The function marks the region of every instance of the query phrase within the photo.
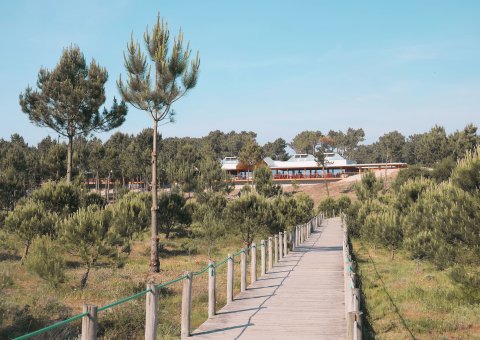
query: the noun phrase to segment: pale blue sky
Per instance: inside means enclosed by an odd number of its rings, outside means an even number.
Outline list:
[[[2,37],[0,72],[0,138],[7,138],[17,131],[31,144],[54,132],[44,128],[34,127],[20,109],[17,96],[29,84],[34,85],[41,65],[51,68],[58,62],[63,47],[73,43],[79,45],[89,61],[93,57],[110,72],[107,86],[108,103],[118,94],[115,83],[120,73],[125,74],[122,54],[132,31],[135,37],[141,39],[146,26],[154,24],[158,10],[167,20],[174,34],[181,27],[194,50],[199,50],[201,55],[201,73],[197,87],[174,108],[178,112],[177,123],[160,128],[163,136],[202,136],[213,130],[252,130],[258,133],[258,140],[261,144],[281,136],[288,141],[298,132],[308,129],[318,129],[324,132],[352,127],[365,129],[369,143],[384,133],[396,129],[406,135],[427,130],[435,124],[444,125],[450,132],[471,122],[480,126],[480,1],[419,0],[415,1],[236,1],[126,1],[27,1],[17,0],[0,3],[0,30]],[[151,123],[146,113],[131,108],[127,120],[118,130],[135,134]],[[104,141],[110,133],[98,134]]]

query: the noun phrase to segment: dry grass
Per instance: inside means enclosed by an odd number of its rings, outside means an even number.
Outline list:
[[[180,247],[186,239],[178,238],[160,241],[164,244],[164,250],[161,255],[161,273],[155,274],[148,273],[149,240],[146,238],[135,243],[132,252],[123,268],[104,267],[92,271],[86,288],[82,290],[78,288],[82,269],[74,259],[70,259],[70,266],[67,272],[67,281],[55,290],[24,269],[16,257],[8,257],[0,261],[0,276],[12,283],[2,289],[2,299],[7,307],[7,314],[0,327],[0,338],[8,338],[24,334],[81,312],[84,302],[101,306],[144,290],[147,282],[152,280],[157,283],[165,282],[180,276],[186,271],[197,271],[206,266],[209,260],[204,249],[200,247],[196,255],[189,255]],[[105,338],[143,338],[144,322],[144,296],[135,300],[99,313],[100,334]],[[159,305],[159,330],[162,339],[174,339],[179,337],[182,282],[178,282],[162,290]],[[208,275],[205,273],[194,278],[193,287],[192,329],[197,327],[207,319],[207,306],[208,302],[207,285]],[[222,240],[214,252],[212,258],[218,261],[239,250],[241,243],[233,238]],[[223,307],[226,301],[226,263],[217,271],[217,308]],[[79,321],[70,326],[48,334],[46,338],[53,337],[68,337],[79,333]],[[236,269],[235,294],[240,291],[239,255],[235,260]],[[26,318],[15,317],[19,314],[26,314]],[[260,254],[258,250],[258,264]]]
[[[430,264],[409,259],[406,254],[400,253],[391,261],[389,251],[382,249],[376,249],[354,240],[353,245],[354,252],[357,259],[362,291],[366,313],[366,329],[368,333],[366,338],[393,339],[480,339],[480,303],[476,302],[458,286],[452,284],[447,271],[439,271]]]

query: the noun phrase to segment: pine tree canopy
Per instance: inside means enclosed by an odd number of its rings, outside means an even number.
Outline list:
[[[158,15],[156,23],[150,32],[147,27],[144,38],[148,56],[154,67],[153,76],[151,67],[147,61],[147,56],[141,51],[140,44],[133,41],[133,34],[130,41],[127,45],[127,51],[124,55],[124,63],[129,77],[125,84],[120,75],[117,85],[123,99],[136,108],[149,112],[153,119],[158,122],[168,118],[173,121],[174,111],[171,110],[171,105],[183,96],[196,85],[199,71],[200,61],[198,51],[195,59],[190,61],[191,51],[188,44],[184,49],[183,33],[180,31],[177,37],[175,37],[172,46],[169,46],[170,35],[167,23]],[[169,55],[169,48],[173,49]]]
[[[62,136],[71,137],[81,134],[85,135],[95,131],[107,131],[119,126],[124,122],[127,111],[125,102],[118,103],[115,98],[111,110],[104,109],[101,113],[100,108],[106,100],[104,86],[108,78],[108,72],[94,60],[88,66],[83,54],[77,46],[72,45],[64,50],[59,62],[52,71],[41,67],[38,76],[37,85],[38,89],[33,89],[29,85],[19,97],[22,111],[29,116],[30,121],[39,126],[51,128]]]

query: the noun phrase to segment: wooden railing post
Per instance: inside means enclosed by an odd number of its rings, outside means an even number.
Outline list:
[[[362,338],[362,312],[354,311],[353,312],[349,312],[347,315],[347,340],[361,340]]]
[[[272,237],[269,237],[268,240],[268,270],[271,271],[273,267],[273,252]]]
[[[278,233],[279,247],[279,256],[278,258],[279,260],[283,258],[283,233],[281,232]]]
[[[89,314],[82,318],[82,329],[81,340],[97,340],[97,333],[98,319],[97,317],[98,307],[94,305],[85,304],[83,307],[83,313],[87,312]]]
[[[287,256],[288,252],[288,233],[286,230],[283,234],[283,241],[284,245],[283,248],[284,252],[284,256]]]
[[[261,274],[262,276],[266,274],[266,242],[265,240],[261,240]]]
[[[257,263],[256,248],[256,244],[254,243],[252,243],[251,250],[251,276],[251,282],[252,284],[256,282],[257,278]]]
[[[186,277],[183,281],[182,301],[181,316],[181,338],[185,338],[190,336],[190,320],[191,308],[192,286],[193,276],[191,272],[185,272]]]
[[[295,247],[298,247],[300,243],[299,236],[299,230],[298,226],[295,226]]]
[[[213,317],[216,313],[216,276],[215,261],[210,261],[209,264],[210,267],[208,271],[209,275],[208,282],[208,314],[209,318]]]
[[[245,247],[241,253],[241,265],[240,263],[241,271],[241,292],[245,292],[246,290],[246,278],[247,266],[247,262],[246,258],[247,256],[246,251],[247,253],[247,248],[246,249]]]
[[[279,259],[278,256],[278,235],[274,235],[274,263],[277,263]]]
[[[158,314],[158,288],[152,283],[148,283],[146,289],[150,291],[146,295],[146,312],[145,335],[145,340],[157,340]]]
[[[234,260],[232,254],[228,254],[228,258],[227,263],[228,267],[227,272],[227,303],[229,303],[233,301],[233,291],[234,271]]]

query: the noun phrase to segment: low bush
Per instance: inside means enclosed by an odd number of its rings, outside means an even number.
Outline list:
[[[65,267],[66,269],[65,261],[61,253],[61,249],[56,243],[48,237],[42,236],[44,237],[39,237],[33,242],[31,255],[29,257],[26,262],[26,269],[34,273],[44,280],[53,287],[56,287],[65,281]]]

